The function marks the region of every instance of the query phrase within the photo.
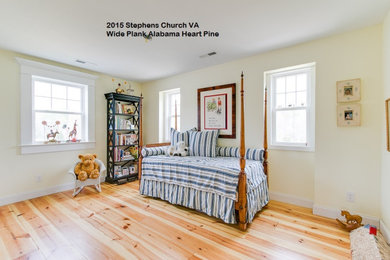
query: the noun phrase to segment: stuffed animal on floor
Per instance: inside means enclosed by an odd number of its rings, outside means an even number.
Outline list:
[[[88,178],[94,179],[98,178],[100,174],[99,171],[100,171],[99,166],[95,161],[95,158],[98,156],[95,154],[84,154],[86,155],[81,155],[77,156],[82,160],[76,166],[74,170],[75,174],[77,175],[77,179],[81,181],[85,181]]]
[[[176,146],[169,146],[166,151],[166,155],[171,156],[187,156],[188,154],[188,147],[185,146],[185,142],[181,141],[177,143]]]

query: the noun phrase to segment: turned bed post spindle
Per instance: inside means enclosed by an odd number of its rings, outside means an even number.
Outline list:
[[[246,230],[247,226],[246,220],[247,208],[246,185],[246,178],[245,167],[246,163],[245,158],[245,131],[244,108],[244,97],[243,76],[243,72],[241,75],[241,119],[240,142],[240,169],[238,187],[238,207],[239,215],[238,217],[239,221],[238,225],[241,230]]]

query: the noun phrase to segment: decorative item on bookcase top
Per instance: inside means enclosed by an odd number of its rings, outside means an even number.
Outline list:
[[[360,78],[356,79],[346,80],[341,81],[337,81],[336,86],[337,84],[337,102],[350,102],[359,101],[361,98],[361,82]]]
[[[123,83],[119,82],[121,81],[114,78],[112,78],[113,86],[114,84],[115,92],[118,94],[125,94],[125,93],[130,95],[131,94],[135,91],[134,90],[131,85],[130,82],[126,81],[123,81]]]
[[[337,118],[338,126],[360,126],[361,122],[360,113],[361,115],[361,105],[359,104],[351,104],[345,105],[347,104],[343,105],[338,105],[337,110]]]
[[[56,138],[59,133],[58,126],[60,125],[60,121],[55,121],[55,123],[54,124],[50,124],[46,121],[45,120],[41,122],[44,127],[44,134],[46,135],[46,139],[45,143],[58,143],[60,142],[56,140]]]

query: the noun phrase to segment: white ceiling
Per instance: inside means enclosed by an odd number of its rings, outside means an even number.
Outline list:
[[[139,81],[148,81],[221,63],[262,52],[287,46],[302,42],[375,24],[382,22],[390,7],[390,0],[243,0],[239,1],[227,0],[110,0],[0,0],[0,48],[11,50],[105,73],[114,76]],[[194,31],[202,30],[218,31],[220,36],[216,38],[156,38],[146,43],[143,38],[106,38],[106,25],[108,21],[119,21],[141,23],[159,23],[163,22],[178,23],[199,22],[200,29],[187,29]],[[199,56],[215,50],[217,55],[205,58]],[[83,66],[75,61],[76,59],[87,61]]]

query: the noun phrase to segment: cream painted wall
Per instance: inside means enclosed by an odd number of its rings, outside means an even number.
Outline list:
[[[145,83],[141,86],[145,95],[144,108],[145,142],[158,142],[158,129],[154,126],[158,124],[158,91],[176,88],[181,88],[181,117],[181,129],[189,129],[197,124],[196,96],[198,88],[235,82],[239,87],[240,73],[243,69],[245,76],[246,143],[248,147],[261,147],[263,132],[262,122],[263,78],[264,71],[316,61],[316,152],[303,152],[270,150],[270,190],[313,201],[317,205],[333,208],[346,208],[360,213],[379,217],[380,213],[379,199],[380,173],[381,118],[383,114],[383,104],[377,100],[382,100],[382,25],[367,28],[286,48],[179,75],[156,81]],[[362,127],[338,128],[336,124],[336,80],[362,78]],[[346,202],[346,191],[356,192],[356,202],[352,204]],[[220,145],[238,145],[238,140],[220,140]],[[237,105],[237,122],[240,122],[239,99]]]
[[[382,26],[379,25],[350,33],[332,37],[317,42],[316,50],[324,53],[318,57],[317,75],[318,89],[317,87],[316,141],[315,205],[340,209],[345,208],[351,211],[380,218],[380,156],[382,120],[383,112],[382,95],[383,91],[382,68]],[[362,82],[361,115],[361,127],[336,127],[336,99],[335,82],[339,80],[361,78]],[[355,203],[346,202],[346,191],[355,192]]]
[[[383,141],[381,147],[382,155],[382,159],[381,198],[381,207],[382,219],[387,227],[390,228],[390,187],[389,189],[390,181],[390,152],[386,151],[385,141],[386,143],[385,134],[385,123],[383,120]],[[383,44],[384,60],[383,68],[384,76],[384,100],[390,97],[390,34],[390,12],[389,12],[383,24]]]
[[[0,83],[2,98],[0,105],[0,116],[2,123],[0,130],[0,161],[1,169],[0,173],[1,179],[0,200],[15,195],[43,190],[71,182],[71,176],[66,172],[78,159],[78,153],[95,152],[101,160],[106,161],[106,102],[104,93],[113,91],[112,77],[105,75],[28,56],[4,50],[0,50]],[[20,68],[14,57],[20,57],[93,74],[98,76],[95,86],[95,96],[96,109],[95,113],[96,148],[92,150],[71,151],[51,153],[45,153],[26,155],[21,155],[19,147],[20,141]],[[131,83],[135,90],[135,95],[140,95],[140,85],[137,83]],[[36,179],[38,175],[42,176],[42,181],[37,184]]]

